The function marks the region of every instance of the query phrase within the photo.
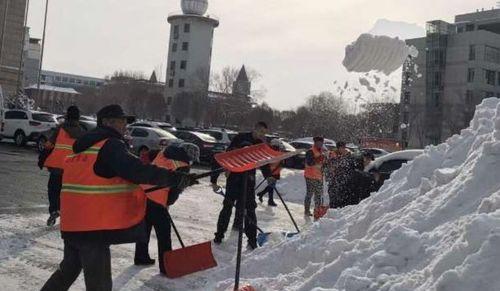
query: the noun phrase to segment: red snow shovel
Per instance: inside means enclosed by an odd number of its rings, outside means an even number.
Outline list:
[[[164,265],[167,278],[177,278],[200,271],[212,268],[218,266],[213,255],[210,241],[186,247],[183,242],[177,229],[171,217],[170,218],[172,227],[182,247],[181,249],[168,251],[163,254],[164,258]]]

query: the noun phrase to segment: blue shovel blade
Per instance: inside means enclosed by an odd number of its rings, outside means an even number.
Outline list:
[[[264,245],[268,240],[271,233],[258,233],[257,238],[257,244],[260,246]]]

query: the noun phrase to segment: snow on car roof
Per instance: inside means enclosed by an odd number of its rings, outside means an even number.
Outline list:
[[[424,153],[424,150],[417,149],[415,150],[407,150],[394,152],[383,156],[376,159],[371,163],[369,164],[365,170],[368,171],[372,170],[373,168],[377,168],[383,163],[390,160],[400,160],[398,159],[407,160],[412,160],[423,153]]]

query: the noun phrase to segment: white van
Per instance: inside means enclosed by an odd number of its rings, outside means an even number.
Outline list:
[[[13,139],[16,145],[23,146],[30,141],[37,141],[41,134],[43,132],[57,127],[57,122],[55,117],[56,116],[50,113],[34,111],[29,111],[18,109],[4,109],[0,116],[0,139]]]

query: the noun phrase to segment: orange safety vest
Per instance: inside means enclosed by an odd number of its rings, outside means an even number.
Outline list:
[[[320,157],[320,161],[316,163],[312,166],[307,166],[307,162],[305,167],[304,176],[309,179],[318,180],[322,180],[323,178],[323,174],[322,170],[324,161],[324,159],[320,151],[318,151],[313,145],[312,149],[313,155],[315,159]]]
[[[62,128],[60,128],[57,136],[55,144],[52,151],[47,158],[44,164],[45,167],[50,168],[56,168],[63,169],[64,163],[65,158],[69,155],[73,153],[73,149],[72,149],[75,139],[71,138],[69,134]]]
[[[281,162],[277,162],[277,163],[270,164],[271,174],[273,176],[280,176],[281,171],[282,169]]]
[[[162,168],[172,171],[174,171],[179,168],[189,166],[187,163],[180,161],[168,159],[162,154],[164,153],[159,153],[152,163],[152,164]],[[170,191],[169,187],[164,189],[157,190],[147,194],[147,198],[163,206],[167,206],[168,196]],[[141,185],[141,186],[145,190],[154,186],[151,185]]]
[[[144,219],[146,208],[146,197],[143,189],[139,186],[119,177],[105,178],[95,175],[94,167],[100,150],[107,141],[107,139],[98,143],[81,153],[68,156],[65,162],[62,188],[61,193],[61,231],[70,232],[78,232],[127,229],[136,225]]]

